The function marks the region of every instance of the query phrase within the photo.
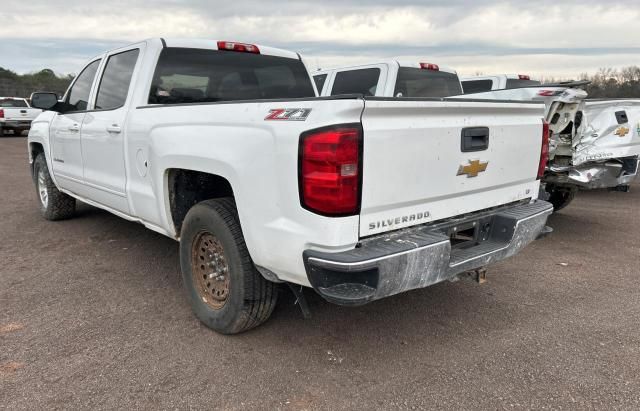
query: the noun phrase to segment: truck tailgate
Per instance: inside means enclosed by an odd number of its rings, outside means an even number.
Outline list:
[[[37,117],[42,110],[30,108],[2,108],[4,112],[4,116],[5,120],[10,121],[31,121]]]
[[[364,134],[362,194],[360,226],[360,237],[460,215],[529,198],[536,198],[538,194],[537,174],[540,159],[544,104],[465,101],[436,101],[366,98],[362,120]],[[463,151],[465,129],[473,142]],[[488,145],[484,148],[483,130],[488,131]]]
[[[615,158],[620,158],[640,155],[640,99],[608,99],[606,100],[586,100],[582,125],[578,138],[574,143],[573,166],[578,165],[591,161],[600,161]]]

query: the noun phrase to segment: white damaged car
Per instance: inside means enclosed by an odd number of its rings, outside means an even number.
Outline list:
[[[586,92],[579,88],[589,83],[585,81],[570,82],[551,85],[535,85],[476,93],[468,93],[478,88],[477,78],[462,78],[465,96],[480,99],[505,100],[544,101],[546,109],[546,119],[550,125],[550,158],[543,181],[550,200],[556,210],[566,207],[572,200],[579,189],[598,189],[605,188],[618,191],[628,191],[630,184],[637,176],[640,162],[640,99],[612,99],[588,100]]]

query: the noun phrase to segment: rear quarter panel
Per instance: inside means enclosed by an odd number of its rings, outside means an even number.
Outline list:
[[[147,224],[161,227],[171,235],[178,236],[172,222],[169,202],[167,178],[169,169],[176,168],[206,172],[226,178],[232,186],[243,232],[249,252],[257,265],[275,272],[281,279],[307,285],[301,252],[317,247],[339,251],[353,247],[358,240],[358,216],[335,218],[322,217],[303,209],[300,204],[298,189],[298,150],[299,136],[303,131],[334,124],[359,122],[364,102],[359,99],[329,100],[314,100],[159,106],[134,109],[129,117],[127,159],[129,171],[128,194],[134,214]],[[306,121],[264,120],[272,108],[307,108],[312,109]],[[141,166],[141,159],[147,159],[148,171]]]

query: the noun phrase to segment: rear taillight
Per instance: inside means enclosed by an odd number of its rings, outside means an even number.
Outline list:
[[[4,118],[4,110],[2,109],[0,109],[0,118]]]
[[[540,179],[544,176],[545,171],[549,157],[549,123],[543,119],[542,137],[542,141],[540,157],[539,166],[538,171],[537,178]]]
[[[431,70],[435,71],[439,71],[439,67],[437,64],[429,63],[420,63],[420,68],[423,69]]]
[[[562,91],[556,90],[539,90],[537,94],[538,96],[549,97],[556,96],[562,94]]]
[[[521,80],[530,80],[530,76],[528,75],[518,75],[518,79]]]
[[[255,45],[250,44],[233,42],[227,41],[218,41],[217,44],[218,49],[221,50],[241,52],[251,53],[256,54],[260,54],[259,48]]]
[[[358,214],[360,207],[360,198],[362,171],[361,155],[362,151],[362,133],[360,125],[339,125],[313,130],[303,133],[300,138],[299,157],[299,173],[300,199],[303,207],[318,214],[329,216],[344,216]]]

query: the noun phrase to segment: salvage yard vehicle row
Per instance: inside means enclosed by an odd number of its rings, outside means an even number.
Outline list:
[[[545,190],[556,211],[566,207],[573,199],[578,190],[605,188],[618,191],[628,191],[631,182],[637,178],[640,165],[640,99],[587,99],[587,93],[579,88],[587,85],[588,81],[567,82],[556,84],[541,84],[529,80],[507,84],[503,81],[492,81],[490,91],[479,92],[480,86],[491,79],[503,79],[515,76],[499,75],[495,76],[467,77],[462,79],[466,97],[482,99],[535,101],[544,102],[546,107],[545,119],[550,123],[550,155],[548,168],[543,180]]]
[[[618,191],[629,191],[630,183],[637,177],[640,166],[640,100],[626,99],[586,100],[587,93],[579,88],[589,83],[583,81],[541,85],[527,75],[507,74],[459,78],[454,70],[430,63],[394,59],[384,61],[320,70],[314,73],[314,79],[321,95],[328,96],[348,92],[381,97],[444,97],[501,101],[544,102],[546,110],[544,116],[550,127],[549,163],[542,180],[541,198],[550,201],[556,211],[569,205],[579,189],[591,189],[606,188]]]

